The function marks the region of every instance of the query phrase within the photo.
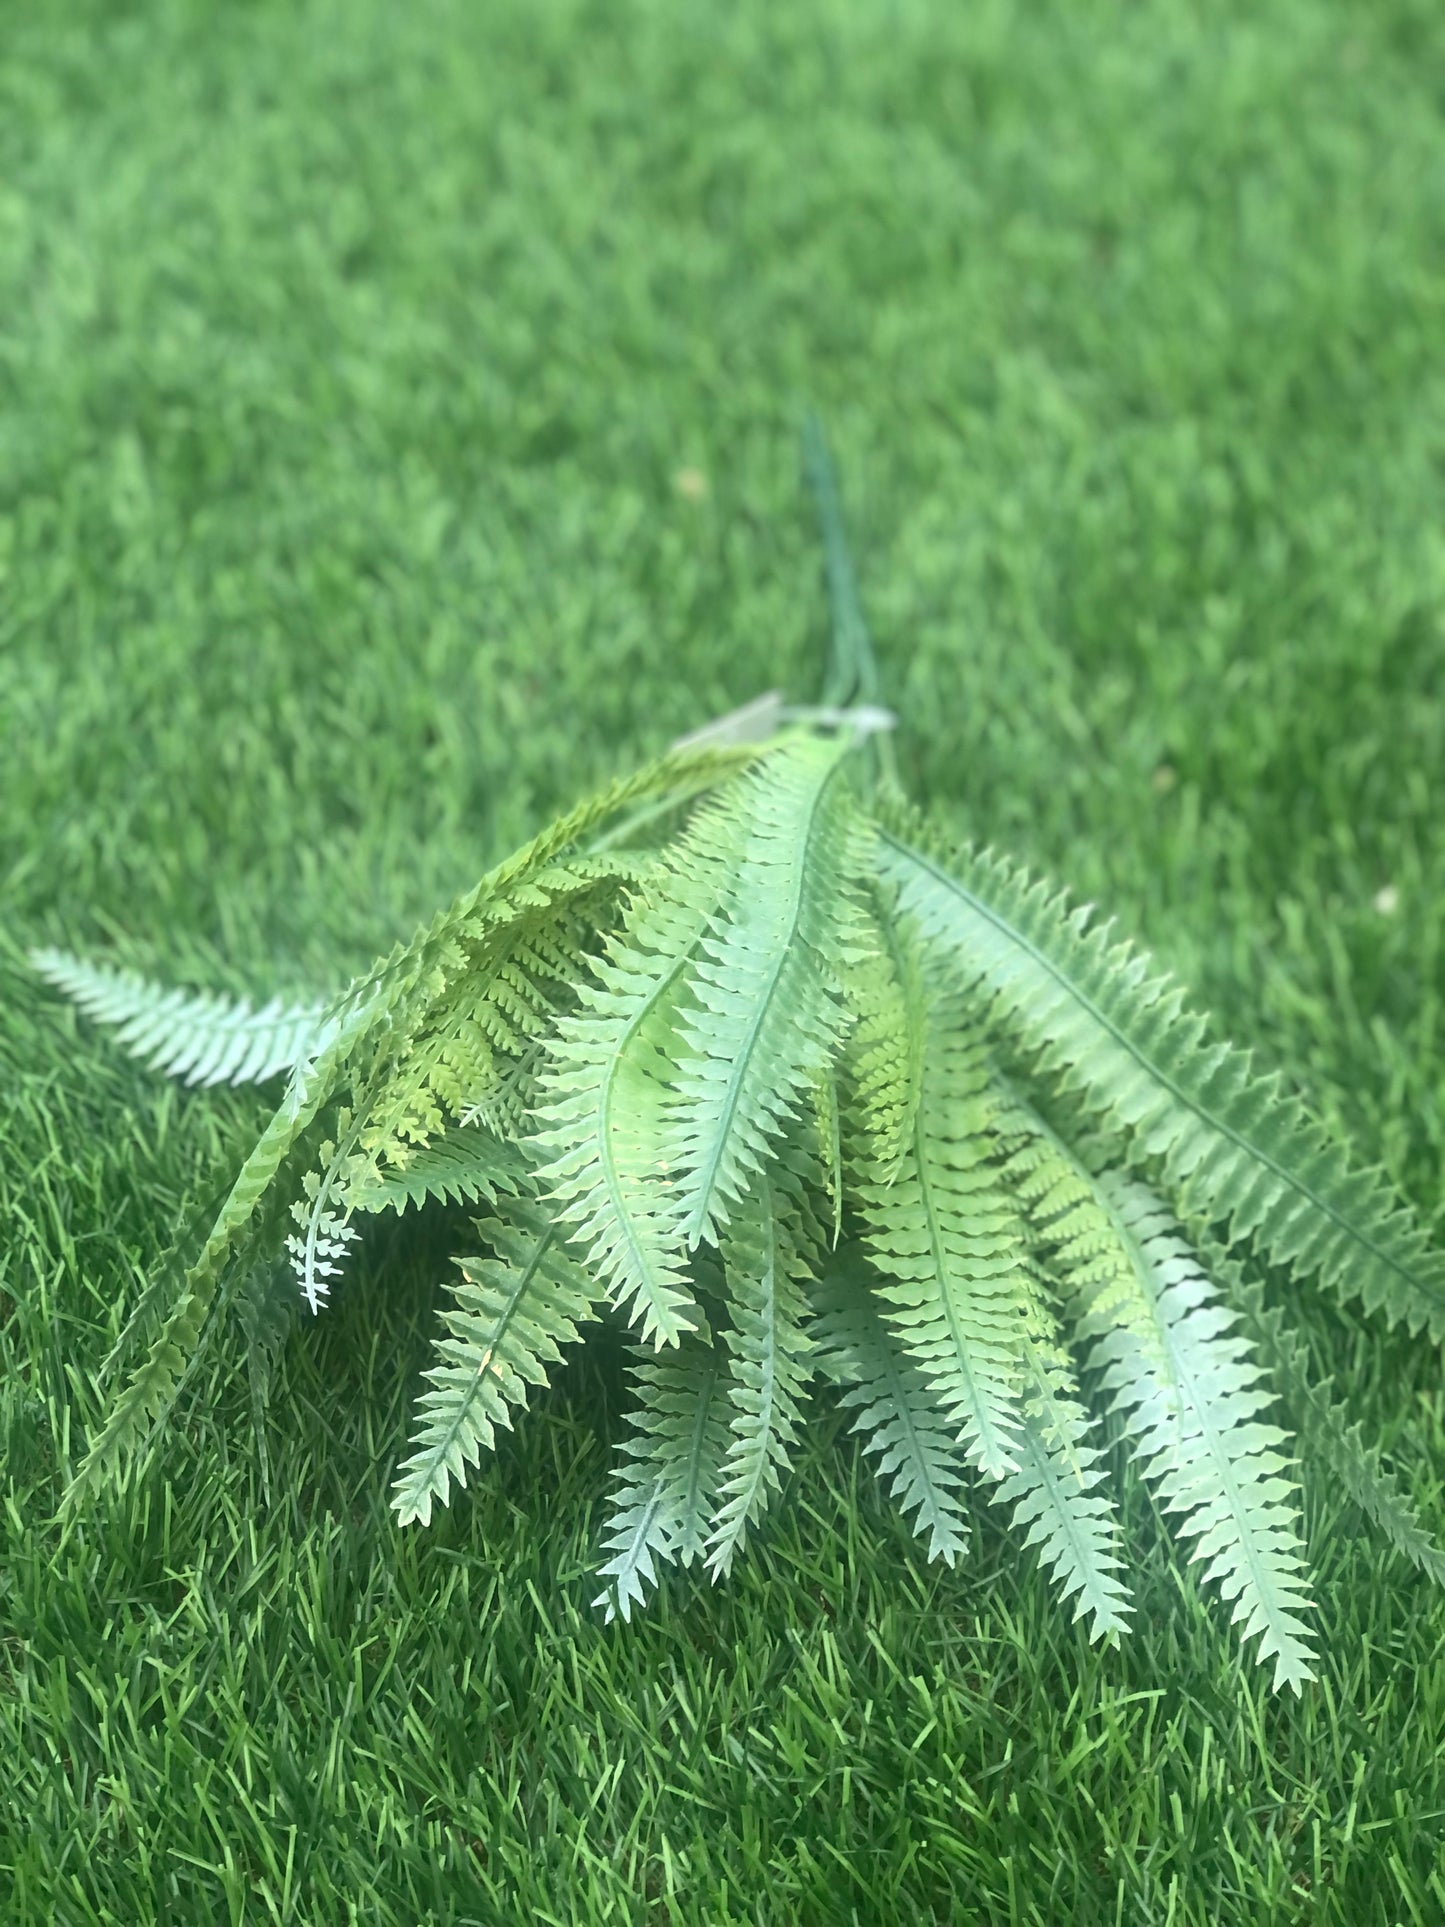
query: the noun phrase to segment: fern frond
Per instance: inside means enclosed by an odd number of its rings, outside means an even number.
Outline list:
[[[502,914],[506,903],[582,840],[603,830],[630,806],[718,782],[751,760],[752,750],[703,752],[666,757],[559,819],[350,987],[328,1007],[323,1020],[325,1040],[315,1054],[297,1063],[281,1102],[239,1174],[214,1226],[142,1361],[111,1406],[64,1499],[67,1515],[141,1451],[172,1404],[183,1374],[194,1365],[203,1330],[225,1284],[232,1260],[243,1255],[256,1218],[302,1138],[344,1081],[357,1078],[357,1058],[372,1050],[384,1061],[405,1043],[422,1013],[471,958],[464,941]],[[574,859],[632,874],[636,859],[613,853]]]
[[[1351,1424],[1345,1406],[1333,1396],[1333,1380],[1317,1378],[1310,1366],[1303,1341],[1285,1322],[1281,1308],[1265,1306],[1263,1286],[1257,1280],[1245,1279],[1223,1254],[1210,1251],[1205,1258],[1209,1272],[1224,1284],[1231,1303],[1239,1309],[1256,1353],[1270,1372],[1297,1425],[1304,1457],[1325,1467],[1372,1524],[1378,1528],[1394,1549],[1438,1585],[1445,1586],[1445,1551],[1425,1528],[1407,1491],[1384,1464],[1379,1449],[1365,1441],[1360,1423]]]
[[[922,1078],[925,1029],[919,1018],[926,1001],[917,949],[906,926],[899,924],[883,905],[868,909],[863,927],[866,938],[848,961],[843,974],[844,996],[853,1021],[845,1046],[846,1069],[852,1088],[851,1110],[858,1130],[867,1137],[869,1166],[882,1182],[892,1182],[912,1140]]]
[[[1034,1261],[1041,1265],[1075,1326],[1127,1325],[1142,1348],[1153,1348],[1157,1366],[1166,1368],[1153,1308],[1093,1175],[995,1065],[990,1078],[1001,1103],[995,1124],[1002,1153],[1000,1175],[1020,1208]]]
[[[424,1374],[431,1387],[421,1398],[413,1428],[413,1443],[420,1448],[402,1465],[391,1499],[400,1524],[429,1524],[433,1503],[449,1504],[453,1482],[462,1487],[484,1451],[493,1448],[496,1426],[510,1427],[512,1408],[525,1404],[531,1386],[546,1383],[548,1365],[560,1359],[562,1344],[574,1342],[600,1295],[593,1280],[567,1255],[559,1227],[536,1203],[517,1195],[501,1199],[499,1217],[478,1222],[477,1232],[491,1248],[492,1256],[457,1259],[463,1281],[453,1286],[454,1307],[441,1314],[448,1334],[435,1342],[438,1361]]]
[[[173,1401],[183,1375],[194,1362],[201,1334],[230,1261],[245,1254],[254,1218],[278,1171],[325,1101],[347,1040],[336,1038],[315,1064],[301,1065],[293,1074],[284,1099],[242,1167],[199,1256],[185,1274],[178,1297],[149,1346],[146,1357],[111,1404],[101,1429],[63,1497],[63,1509],[68,1516],[102,1484],[116,1477],[143,1450]]]
[[[538,1077],[533,1150],[540,1163],[539,1177],[574,1240],[584,1246],[614,1305],[640,1319],[643,1335],[659,1345],[674,1345],[697,1323],[662,1139],[663,1119],[686,971],[723,896],[745,842],[743,825],[727,794],[704,803],[653,884],[636,892],[619,933],[590,964],[594,980],[579,986],[580,1009],[558,1020]]]
[[[403,1149],[395,1163],[383,1167],[372,1163],[347,1182],[342,1198],[348,1212],[378,1213],[389,1208],[402,1215],[409,1205],[421,1206],[428,1201],[497,1203],[498,1193],[517,1189],[528,1169],[518,1148],[477,1123],[458,1125],[423,1146]]]
[[[888,1282],[880,1288],[889,1322],[959,1432],[964,1453],[985,1475],[999,1480],[1018,1467],[1013,1445],[1021,1420],[1022,1340],[1036,1329],[1037,1295],[1028,1270],[1018,1216],[994,1169],[993,1101],[988,1093],[987,1060],[958,1000],[943,998],[927,1010],[910,1010],[908,1021],[924,1028],[921,1081],[911,1140],[895,1168],[877,1160],[864,1133],[855,1152],[856,1192],[870,1260]]]
[[[860,1408],[851,1430],[867,1434],[864,1450],[879,1455],[878,1476],[887,1482],[905,1517],[919,1535],[928,1537],[928,1558],[941,1558],[951,1567],[966,1549],[969,1531],[957,1494],[962,1481],[962,1462],[951,1431],[940,1419],[938,1403],[919,1367],[907,1356],[882,1316],[861,1253],[854,1249],[833,1260],[811,1294],[816,1315],[810,1329],[818,1369],[838,1383],[843,1406]]]
[[[727,880],[721,915],[703,937],[689,969],[663,1140],[683,1236],[688,1245],[717,1241],[718,1233],[814,1082],[827,1072],[845,1021],[837,966],[853,912],[851,888],[860,840],[842,773],[848,740],[802,737],[762,759],[730,792],[744,836],[740,860]]]
[[[1237,1316],[1221,1303],[1166,1215],[1142,1185],[1106,1176],[1099,1184],[1154,1314],[1158,1347],[1145,1348],[1132,1328],[1116,1324],[1099,1335],[1090,1359],[1135,1445],[1146,1476],[1159,1489],[1166,1511],[1180,1515],[1179,1536],[1197,1541],[1190,1559],[1206,1561],[1203,1579],[1217,1583],[1236,1623],[1244,1621],[1244,1637],[1260,1636],[1259,1659],[1275,1658],[1275,1688],[1314,1677],[1302,1612],[1306,1610],[1305,1562],[1283,1432],[1261,1416],[1272,1401],[1260,1383],[1263,1371],[1236,1330]]]
[[[593,1602],[610,1621],[619,1613],[625,1622],[657,1579],[656,1565],[675,1561],[685,1566],[704,1555],[707,1525],[716,1501],[729,1444],[726,1357],[712,1341],[688,1333],[677,1350],[642,1356],[633,1371],[642,1399],[633,1419],[635,1433],[620,1447],[626,1461],[618,1473],[618,1488],[603,1534],[604,1549],[612,1555],[599,1567],[597,1576],[608,1583]]]
[[[716,1580],[727,1573],[752,1524],[777,1490],[799,1419],[799,1399],[811,1369],[809,1341],[802,1321],[806,1307],[798,1276],[801,1268],[788,1222],[786,1201],[769,1178],[760,1176],[753,1192],[737,1206],[721,1244],[732,1325],[725,1337],[731,1355],[728,1394],[733,1410],[730,1444],[719,1476],[718,1499],[707,1541],[707,1565]]]
[[[285,1004],[278,997],[257,1010],[248,1000],[161,986],[128,969],[89,962],[57,949],[33,949],[28,957],[39,974],[73,1000],[88,1018],[115,1031],[115,1041],[146,1065],[195,1086],[264,1082],[317,1053],[327,1043],[330,1030],[321,1001]]]
[[[1045,1370],[1040,1349],[1031,1358],[1031,1379],[1015,1444],[1017,1469],[1002,1482],[995,1495],[1000,1502],[1012,1503],[1014,1524],[1027,1528],[1024,1544],[1037,1546],[1042,1564],[1052,1576],[1064,1601],[1076,1597],[1074,1619],[1092,1613],[1091,1640],[1127,1631],[1131,1608],[1126,1587],[1116,1578],[1123,1565],[1116,1552],[1117,1522],[1113,1506],[1100,1488],[1104,1478],[1084,1407],[1071,1395],[1068,1376],[1061,1359]]]
[[[1445,1263],[1377,1170],[1356,1170],[1275,1076],[1256,1076],[1249,1053],[1206,1041],[1204,1020],[1184,1009],[1181,990],[1129,945],[1111,942],[1109,925],[1089,927],[1087,910],[1069,909],[1064,896],[996,856],[963,849],[944,862],[888,829],[879,836],[880,868],[929,942],[951,957],[956,974],[983,986],[1024,1047],[1039,1050],[1044,1069],[1084,1091],[1113,1124],[1128,1128],[1141,1158],[1161,1157],[1185,1215],[1229,1222],[1232,1239],[1253,1238],[1271,1259],[1299,1273],[1314,1272],[1338,1292],[1438,1340],[1445,1337]]]

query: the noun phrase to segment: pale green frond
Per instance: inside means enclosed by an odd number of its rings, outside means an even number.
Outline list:
[[[878,836],[880,870],[931,945],[950,957],[959,979],[982,986],[1023,1047],[1038,1050],[1045,1070],[1083,1090],[1114,1125],[1128,1128],[1140,1158],[1162,1157],[1186,1215],[1228,1221],[1233,1239],[1253,1237],[1270,1258],[1301,1273],[1316,1272],[1334,1289],[1438,1339],[1445,1338],[1445,1263],[1377,1170],[1356,1170],[1275,1076],[1256,1076],[1249,1053],[1206,1040],[1204,1020],[1184,1010],[1181,990],[1129,945],[1112,942],[1109,925],[1090,927],[1087,909],[1070,909],[1064,896],[995,855],[964,849],[941,860],[889,829]]]
[[[28,956],[38,973],[72,999],[89,1019],[114,1029],[115,1041],[150,1068],[171,1075],[190,1085],[262,1083],[320,1051],[332,1030],[321,1001],[287,1004],[277,997],[257,1010],[249,1000],[166,987],[149,981],[129,969],[87,962],[58,949],[33,949]]]
[[[1036,1357],[1015,1444],[1017,1469],[1000,1484],[994,1497],[1013,1506],[1014,1525],[1026,1528],[1024,1544],[1034,1546],[1065,1601],[1075,1598],[1074,1619],[1091,1613],[1090,1639],[1128,1631],[1129,1596],[1117,1575],[1123,1567],[1116,1551],[1118,1528],[1114,1507],[1101,1487],[1105,1476],[1099,1465],[1100,1452],[1091,1439],[1088,1415],[1072,1393],[1066,1366],[1060,1358],[1045,1372]]]
[[[743,834],[742,852],[725,884],[721,913],[704,933],[689,966],[666,1114],[664,1153],[676,1193],[676,1208],[686,1244],[713,1242],[779,1136],[806,1101],[809,1087],[827,1071],[844,1025],[838,960],[853,919],[850,882],[858,857],[859,837],[842,769],[848,741],[802,736],[760,760],[731,791]]]
[[[610,1554],[596,1575],[608,1583],[592,1604],[605,1608],[606,1619],[630,1619],[632,1606],[644,1604],[647,1588],[656,1584],[658,1565],[675,1561],[685,1566],[704,1556],[707,1527],[715,1505],[730,1441],[726,1356],[713,1341],[688,1333],[678,1349],[640,1357],[632,1373],[640,1394],[640,1404],[633,1417],[634,1435],[623,1443],[616,1493],[603,1534],[604,1550]]]
[[[787,1218],[786,1202],[767,1177],[760,1177],[753,1192],[737,1206],[721,1244],[732,1327],[724,1336],[731,1357],[727,1393],[732,1409],[730,1444],[719,1477],[718,1498],[707,1539],[707,1565],[716,1580],[725,1575],[744,1544],[748,1527],[760,1516],[778,1486],[799,1422],[799,1400],[812,1368],[809,1341],[803,1325],[806,1304],[799,1280],[801,1268]]]
[[[1272,1376],[1298,1426],[1303,1457],[1324,1467],[1397,1552],[1439,1585],[1445,1586],[1445,1551],[1424,1526],[1410,1496],[1382,1460],[1379,1448],[1366,1442],[1360,1423],[1351,1424],[1346,1406],[1334,1396],[1333,1380],[1314,1375],[1302,1340],[1285,1322],[1281,1308],[1265,1306],[1263,1286],[1256,1280],[1246,1280],[1222,1253],[1207,1252],[1208,1269],[1224,1284],[1232,1304],[1240,1310],[1255,1351]]]
[[[866,1434],[865,1450],[879,1456],[878,1472],[916,1532],[928,1540],[928,1556],[953,1565],[967,1547],[968,1528],[958,1496],[963,1464],[952,1431],[940,1418],[938,1403],[919,1367],[908,1357],[880,1313],[873,1285],[860,1251],[841,1252],[810,1294],[817,1315],[810,1328],[818,1369],[839,1384],[841,1404],[860,1409],[851,1430]]]
[[[414,1454],[401,1467],[391,1499],[400,1524],[430,1522],[433,1503],[449,1504],[453,1482],[462,1487],[484,1451],[493,1448],[496,1426],[510,1427],[513,1409],[526,1403],[530,1387],[546,1383],[548,1366],[560,1359],[560,1346],[575,1341],[601,1294],[588,1274],[568,1255],[558,1225],[538,1204],[515,1194],[501,1200],[499,1217],[478,1222],[476,1229],[493,1255],[457,1259],[462,1281],[452,1287],[454,1306],[441,1314],[448,1335],[436,1341],[437,1362],[424,1374],[431,1388],[420,1399],[413,1427]]]
[[[377,1213],[390,1208],[403,1215],[409,1205],[421,1206],[430,1200],[496,1204],[499,1192],[515,1191],[526,1173],[527,1166],[517,1146],[478,1124],[462,1124],[419,1147],[403,1147],[394,1162],[383,1167],[370,1163],[356,1176],[349,1179],[341,1196],[347,1212]]]
[[[687,968],[724,895],[745,844],[746,826],[730,789],[704,803],[658,873],[632,895],[620,934],[609,939],[579,989],[579,1009],[558,1020],[539,1073],[532,1144],[540,1166],[539,1177],[571,1236],[583,1246],[613,1303],[640,1319],[644,1337],[672,1346],[697,1323],[663,1141],[663,1118],[677,1045],[677,1023]]]
[[[988,1065],[979,1039],[957,1000],[944,998],[908,1017],[925,1028],[920,1091],[910,1142],[894,1168],[875,1161],[866,1132],[857,1139],[852,1159],[857,1174],[855,1194],[870,1260],[886,1282],[879,1286],[889,1324],[923,1372],[971,1463],[995,1480],[1016,1469],[1014,1442],[1021,1419],[1022,1342],[1037,1329],[1038,1300],[1017,1212],[995,1169],[994,1102],[988,1090]]]
[[[1275,1689],[1314,1677],[1302,1613],[1308,1609],[1305,1559],[1284,1432],[1263,1417],[1272,1400],[1259,1383],[1264,1372],[1237,1331],[1237,1315],[1223,1305],[1165,1212],[1141,1185],[1108,1175],[1099,1182],[1154,1312],[1158,1346],[1145,1347],[1131,1328],[1116,1325],[1100,1333],[1090,1360],[1131,1438],[1147,1478],[1158,1488],[1165,1510],[1178,1515],[1177,1534],[1196,1541],[1190,1560],[1204,1562],[1203,1579],[1217,1584],[1245,1638],[1260,1636],[1259,1659],[1275,1658]]]

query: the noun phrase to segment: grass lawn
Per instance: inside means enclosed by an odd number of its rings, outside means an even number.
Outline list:
[[[323,1319],[299,1323],[272,1388],[267,1500],[239,1356],[207,1355],[160,1463],[63,1542],[50,1520],[97,1407],[94,1377],[146,1275],[198,1235],[268,1108],[264,1094],[178,1092],[125,1060],[31,978],[23,947],[46,941],[225,990],[330,988],[588,787],[763,688],[815,691],[828,619],[798,431],[809,403],[829,424],[907,784],[961,829],[1002,842],[1107,904],[1445,1230],[1445,17],[1431,0],[1104,3],[572,0],[133,4],[12,8],[0,43],[0,1919],[16,1926],[499,1923],[1133,1923],[1438,1927],[1445,1914],[1445,1598],[1369,1545],[1325,1481],[1309,1497],[1323,1677],[1301,1700],[1276,1698],[1162,1542],[1138,1477],[1123,1475],[1139,1628],[1122,1650],[1093,1650],[987,1514],[960,1571],[928,1565],[835,1415],[812,1429],[785,1504],[726,1587],[674,1575],[643,1622],[603,1627],[586,1576],[626,1399],[616,1346],[581,1356],[439,1526],[397,1531],[386,1498],[434,1318],[446,1247],[383,1234]],[[1440,1356],[1311,1300],[1299,1315],[1437,1518],[1445,1461]]]

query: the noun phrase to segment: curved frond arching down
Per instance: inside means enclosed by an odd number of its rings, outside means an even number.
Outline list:
[[[640,1320],[643,1337],[659,1345],[674,1345],[697,1324],[664,1142],[664,1116],[686,972],[741,856],[746,826],[728,795],[701,808],[656,882],[636,890],[619,934],[609,939],[579,989],[579,1009],[558,1021],[540,1072],[532,1147],[539,1162],[539,1178],[573,1239],[586,1250],[613,1303]]]
[[[724,1338],[731,1357],[726,1392],[732,1408],[730,1445],[719,1473],[717,1502],[707,1538],[706,1563],[715,1580],[724,1576],[742,1548],[750,1525],[760,1516],[780,1484],[799,1421],[799,1400],[812,1368],[804,1318],[807,1305],[799,1281],[800,1266],[785,1197],[764,1177],[734,1214],[722,1245],[731,1328]]]
[[[690,1332],[675,1350],[641,1355],[633,1373],[642,1399],[633,1420],[635,1435],[623,1442],[618,1488],[603,1534],[604,1549],[610,1554],[596,1575],[608,1583],[592,1604],[604,1608],[607,1621],[619,1614],[625,1621],[657,1580],[657,1566],[674,1562],[686,1566],[705,1556],[708,1523],[715,1507],[730,1440],[726,1357],[715,1341]]]
[[[1211,1274],[1225,1283],[1231,1303],[1240,1310],[1257,1355],[1272,1374],[1298,1424],[1301,1442],[1310,1457],[1327,1468],[1357,1507],[1396,1551],[1434,1582],[1445,1587],[1445,1548],[1426,1530],[1408,1493],[1384,1464],[1378,1447],[1366,1443],[1360,1423],[1351,1424],[1346,1407],[1334,1396],[1333,1380],[1316,1376],[1309,1364],[1303,1342],[1286,1324],[1280,1307],[1266,1307],[1259,1281],[1245,1279],[1224,1254],[1208,1250],[1205,1261]]]
[[[1258,1077],[1247,1052],[1206,1040],[1204,1020],[1185,1010],[1181,990],[1129,945],[1112,941],[1108,925],[1090,927],[1087,909],[1070,909],[1065,895],[992,854],[960,849],[941,859],[888,828],[878,836],[880,871],[920,930],[964,982],[980,986],[1023,1047],[1038,1052],[1044,1070],[1083,1092],[1115,1127],[1125,1127],[1143,1157],[1162,1157],[1185,1215],[1228,1221],[1233,1239],[1252,1237],[1274,1262],[1317,1274],[1336,1291],[1438,1340],[1445,1338],[1445,1262],[1377,1170],[1357,1170],[1275,1076]]]
[[[1162,1370],[1129,1326],[1115,1325],[1099,1333],[1090,1359],[1134,1443],[1146,1477],[1158,1488],[1166,1511],[1178,1515],[1177,1533],[1196,1542],[1190,1558],[1206,1562],[1203,1578],[1217,1584],[1246,1638],[1260,1636],[1259,1657],[1275,1660],[1275,1684],[1295,1688],[1314,1676],[1303,1613],[1308,1607],[1296,1488],[1289,1476],[1285,1433],[1263,1416],[1272,1402],[1231,1310],[1222,1305],[1168,1216],[1144,1188],[1126,1179],[1106,1178],[1100,1184],[1151,1306],[1165,1362]]]
[[[503,1200],[498,1217],[477,1223],[478,1233],[491,1248],[491,1256],[458,1259],[462,1282],[453,1286],[454,1307],[442,1313],[447,1335],[436,1340],[437,1363],[425,1372],[430,1388],[420,1400],[412,1438],[419,1449],[401,1466],[391,1500],[400,1524],[429,1524],[433,1503],[449,1504],[453,1482],[462,1487],[484,1451],[492,1448],[496,1426],[511,1426],[511,1409],[525,1404],[531,1387],[547,1382],[548,1367],[560,1359],[560,1346],[577,1341],[577,1327],[589,1317],[600,1295],[595,1283],[567,1253],[556,1223],[533,1202],[517,1195]]]
[[[810,1329],[819,1371],[837,1383],[843,1406],[860,1408],[851,1430],[865,1434],[865,1450],[879,1456],[878,1473],[919,1535],[928,1537],[928,1557],[953,1565],[968,1547],[968,1526],[958,1494],[963,1481],[963,1460],[950,1427],[942,1421],[935,1397],[917,1364],[906,1353],[882,1316],[873,1280],[859,1250],[839,1254],[811,1294],[816,1316]]]
[[[685,1244],[714,1243],[787,1124],[806,1103],[810,1087],[828,1071],[844,1025],[838,962],[851,923],[851,893],[859,841],[842,766],[847,742],[804,737],[766,759],[739,781],[735,793],[741,839],[738,860],[689,963],[664,1118],[663,1156],[675,1188],[675,1206]]]
[[[29,959],[39,974],[71,998],[87,1017],[114,1030],[116,1042],[148,1066],[193,1086],[262,1083],[316,1054],[329,1040],[330,1028],[322,1001],[286,1004],[277,998],[257,1009],[248,1000],[161,986],[128,969],[85,961],[59,949],[36,949]]]
[[[1035,1353],[1015,1446],[1017,1469],[998,1487],[997,1500],[1012,1504],[1014,1524],[1025,1529],[1024,1544],[1037,1546],[1040,1558],[1065,1601],[1075,1599],[1074,1619],[1091,1614],[1090,1639],[1127,1632],[1130,1606],[1127,1589],[1117,1576],[1124,1565],[1117,1552],[1117,1522],[1113,1508],[1101,1487],[1105,1475],[1099,1466],[1100,1451],[1092,1440],[1087,1416],[1062,1369],[1046,1370]]]

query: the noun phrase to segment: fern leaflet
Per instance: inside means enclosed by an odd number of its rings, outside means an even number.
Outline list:
[[[577,1326],[589,1317],[600,1294],[593,1280],[567,1254],[556,1224],[534,1202],[514,1195],[503,1200],[499,1217],[479,1222],[476,1228],[494,1255],[457,1260],[463,1281],[453,1287],[454,1308],[442,1313],[448,1335],[435,1342],[438,1361],[424,1374],[431,1387],[420,1400],[412,1441],[420,1448],[402,1465],[391,1500],[399,1522],[429,1524],[433,1502],[449,1504],[452,1482],[464,1487],[468,1472],[494,1444],[495,1426],[511,1426],[511,1407],[524,1405],[531,1386],[546,1383],[548,1365],[560,1359],[560,1345],[577,1340]]]
[[[733,1408],[732,1437],[719,1477],[719,1495],[707,1542],[707,1565],[715,1580],[725,1575],[744,1543],[748,1526],[762,1513],[777,1486],[799,1419],[799,1398],[809,1373],[809,1344],[803,1325],[805,1302],[798,1280],[799,1260],[786,1218],[785,1201],[765,1176],[736,1212],[722,1243],[732,1328],[725,1336],[732,1357],[728,1392]]]

